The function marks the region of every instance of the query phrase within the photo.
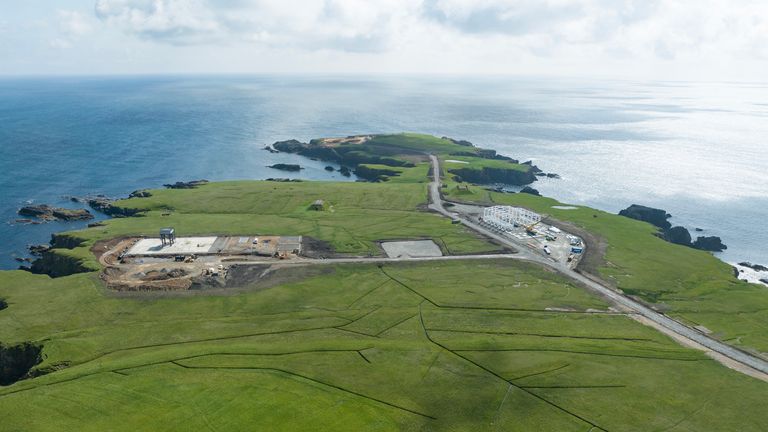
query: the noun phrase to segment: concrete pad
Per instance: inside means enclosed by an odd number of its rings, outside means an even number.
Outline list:
[[[181,237],[176,239],[175,244],[163,246],[160,239],[154,238],[143,239],[139,241],[128,251],[127,255],[132,256],[172,255],[180,255],[203,254],[209,253],[218,237]]]
[[[408,257],[439,257],[443,255],[441,249],[431,240],[422,240],[418,241],[406,241],[384,242],[382,243],[382,247],[389,258]]]

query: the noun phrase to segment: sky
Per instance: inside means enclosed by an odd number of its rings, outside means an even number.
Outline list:
[[[217,74],[385,74],[534,75],[676,80],[765,81],[768,76],[768,0],[731,0],[287,0],[0,0],[0,75]]]

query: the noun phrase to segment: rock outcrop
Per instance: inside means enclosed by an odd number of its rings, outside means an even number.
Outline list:
[[[73,221],[93,219],[93,215],[85,209],[71,209],[54,207],[44,204],[42,205],[37,205],[25,206],[18,210],[18,214],[22,216],[34,217],[40,220],[49,221],[59,220],[66,221]]]
[[[619,212],[619,215],[650,223],[660,229],[658,236],[672,243],[712,252],[719,252],[728,248],[719,237],[713,236],[706,237],[700,236],[693,242],[690,232],[685,227],[679,226],[672,226],[668,219],[672,217],[664,210],[634,204],[629,207]]]
[[[723,245],[721,238],[716,236],[708,236],[706,237],[700,236],[693,242],[692,246],[697,249],[708,251],[716,252],[720,252],[728,248],[724,243]]]
[[[449,137],[443,136],[442,139],[448,140],[458,145],[463,146],[470,147],[474,147],[474,144],[466,140],[457,140]]]
[[[759,264],[755,264],[748,262],[740,262],[739,265],[745,267],[750,268],[756,271],[759,271],[768,272],[768,267]]]
[[[527,186],[520,190],[520,193],[524,193],[539,196],[541,196],[540,192],[538,190],[528,186]]]
[[[31,255],[36,256],[41,256],[43,253],[48,251],[51,247],[50,245],[45,244],[41,244],[39,245],[30,245],[29,244],[28,249]]]
[[[200,179],[202,180],[196,180],[185,182],[178,182],[171,184],[164,184],[164,187],[171,189],[192,189],[197,187],[208,183],[208,180]]]
[[[42,361],[42,347],[28,342],[17,345],[7,346],[0,343],[0,386],[8,386],[24,378],[29,376],[31,369]]]
[[[396,176],[400,174],[400,172],[395,170],[383,168],[374,168],[364,165],[360,165],[354,171],[355,175],[356,175],[362,179],[374,182],[380,182],[389,180],[389,177]]]
[[[135,191],[134,191],[129,194],[129,198],[144,198],[151,197],[152,195],[150,191],[146,190],[137,190]]]
[[[363,144],[358,145],[331,147],[323,144],[322,140],[314,140],[309,143],[303,143],[296,140],[274,142],[273,147],[282,152],[298,154],[307,157],[329,162],[333,162],[347,166],[356,167],[360,164],[378,164],[396,167],[411,167],[415,166],[413,163],[391,157],[383,156],[375,153],[372,148],[367,147]]]
[[[626,209],[620,211],[619,215],[646,222],[650,223],[664,230],[668,230],[672,227],[668,220],[672,216],[663,210],[635,204],[634,204]]]
[[[291,164],[277,163],[267,167],[269,168],[286,171],[293,172],[297,172],[302,170],[303,169],[300,165],[296,164]]]
[[[31,272],[37,274],[46,274],[53,278],[72,275],[73,274],[89,272],[94,270],[83,265],[81,260],[68,255],[57,253],[57,249],[52,249],[43,253],[42,256],[33,262],[30,268]]]
[[[479,184],[490,184],[497,183],[520,186],[524,186],[533,183],[536,179],[536,175],[532,170],[524,171],[510,168],[510,169],[493,168],[489,167],[484,167],[480,169],[468,168],[459,168],[449,169],[448,172],[452,174],[457,175],[464,181]]]
[[[95,210],[112,217],[126,217],[133,216],[142,211],[140,209],[119,207],[113,204],[113,200],[106,198],[92,198],[87,201],[88,205]]]
[[[664,231],[663,236],[664,239],[672,243],[685,246],[692,246],[691,240],[692,240],[691,236],[689,232],[686,228],[680,226],[676,226]]]

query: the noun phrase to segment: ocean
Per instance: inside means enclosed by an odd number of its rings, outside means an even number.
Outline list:
[[[615,213],[633,203],[663,208],[673,215],[671,223],[688,227],[696,235],[718,235],[729,246],[727,251],[717,255],[727,262],[747,261],[768,264],[768,96],[768,84],[728,83],[644,82],[521,78],[439,77],[375,77],[165,76],[160,77],[58,78],[0,78],[0,269],[18,268],[16,257],[25,257],[27,245],[47,242],[53,232],[82,228],[86,222],[15,225],[16,210],[27,202],[79,207],[67,197],[101,194],[112,197],[124,196],[136,189],[161,187],[165,183],[203,178],[213,180],[283,177],[353,181],[324,170],[325,163],[301,159],[306,169],[295,175],[265,167],[274,163],[297,161],[297,156],[265,152],[263,146],[284,139],[411,131],[465,139],[521,160],[532,160],[545,171],[559,173],[562,179],[545,179],[533,185],[544,194],[571,204],[588,205]]]

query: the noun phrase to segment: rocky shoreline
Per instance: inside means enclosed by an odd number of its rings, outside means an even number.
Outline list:
[[[18,215],[46,222],[51,221],[76,221],[93,219],[94,217],[87,209],[71,209],[59,207],[53,207],[46,204],[42,204],[40,205],[29,205],[21,208],[17,211]]]
[[[625,209],[620,211],[619,215],[649,223],[660,229],[658,236],[671,243],[711,252],[721,252],[727,249],[727,245],[723,244],[721,238],[716,236],[698,236],[694,241],[688,229],[681,226],[673,226],[668,220],[673,216],[664,210],[636,204],[633,204]]]
[[[376,156],[375,160],[357,155],[349,155],[341,158],[337,155],[329,156],[320,149],[311,149],[310,145],[295,140],[277,142],[271,146],[264,147],[272,152],[286,152],[337,163],[341,166],[338,170],[342,175],[349,176],[353,173],[365,181],[379,181],[381,177],[395,174],[395,169],[383,169],[387,172],[359,165],[363,163],[379,163],[383,162],[405,166],[410,164],[394,159]],[[647,222],[659,228],[658,236],[670,242],[710,252],[718,252],[728,249],[719,236],[699,236],[694,239],[687,228],[673,225],[668,221],[672,216],[664,210],[634,204],[619,212],[620,215]],[[25,206],[19,209],[18,214],[26,217],[13,222],[35,224],[51,221],[81,221],[94,219],[94,215],[86,209],[69,209],[42,204]],[[58,235],[54,235],[50,245],[42,244],[28,245],[29,256],[16,258],[18,262],[31,264],[31,266],[21,265],[20,269],[41,273],[50,273],[48,268],[55,258],[49,250],[56,244]],[[116,206],[112,203],[117,200],[100,195],[86,197],[67,197],[73,202],[85,204],[93,210],[110,217],[132,217],[139,211]],[[734,273],[738,278],[768,285],[768,267],[747,262],[733,263]],[[543,172],[530,162],[523,163],[532,166],[531,174],[523,179],[514,179],[506,184],[513,184],[518,181],[529,182],[520,192],[541,196],[537,190],[527,185],[536,181],[536,177],[559,178],[557,174]],[[192,189],[208,183],[208,180],[191,180],[162,185],[170,189]],[[482,155],[489,159],[516,161],[508,157],[497,154],[494,150],[478,149],[474,156]],[[299,171],[303,168],[297,164],[274,164],[271,168],[289,171]],[[144,197],[151,197],[151,191],[142,189],[131,192],[127,198]],[[291,182],[298,182],[303,180],[297,179],[270,178],[266,181]],[[451,140],[462,146],[475,147],[471,142]],[[330,165],[325,168],[328,172],[337,170]],[[100,222],[94,222],[87,226],[99,226]],[[488,178],[497,178],[495,174],[489,174]],[[347,165],[355,166],[353,172]],[[701,233],[700,227],[693,230]],[[504,174],[504,180],[511,180]],[[476,180],[488,180],[484,177]]]
[[[735,275],[738,279],[747,281],[753,283],[761,283],[768,286],[768,267],[763,265],[750,263],[751,262],[741,262],[737,263],[732,263]]]

